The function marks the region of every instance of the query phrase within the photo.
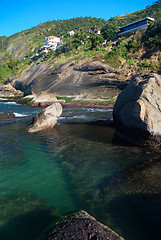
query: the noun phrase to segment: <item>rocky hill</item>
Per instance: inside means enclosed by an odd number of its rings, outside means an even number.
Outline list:
[[[47,90],[58,95],[81,95],[90,97],[91,88],[93,97],[110,97],[105,94],[107,88],[118,90],[120,85],[119,80],[127,80],[137,73],[141,73],[161,70],[160,64],[161,58],[160,47],[161,49],[161,30],[161,1],[157,1],[151,6],[147,6],[146,9],[124,15],[111,18],[107,21],[100,19],[88,17],[65,20],[52,21],[40,24],[33,28],[15,34],[9,37],[4,36],[0,37],[0,82],[12,81],[17,88],[27,92]],[[138,33],[127,38],[121,38],[114,42],[104,42],[106,39],[105,31],[111,37],[116,33],[119,27],[148,16],[155,18],[157,21],[149,27],[145,33]],[[42,45],[45,36],[55,35],[59,37],[63,37],[64,44],[56,51],[52,51],[47,54],[42,56],[36,63],[29,58],[36,53]],[[92,62],[98,62],[105,65],[105,67],[110,66],[115,68],[112,74],[103,70],[91,71],[84,71],[79,69]],[[98,35],[88,32],[89,29],[101,29],[101,35]],[[66,33],[71,30],[75,31],[74,36],[70,36]]]
[[[35,94],[39,95],[42,91],[46,91],[49,93],[53,93],[57,96],[64,96],[73,97],[79,100],[86,99],[104,99],[106,100],[111,99],[118,95],[120,89],[124,87],[126,75],[107,65],[103,64],[99,61],[91,62],[90,63],[83,60],[78,64],[73,61],[68,62],[60,65],[56,67],[51,68],[49,64],[36,64],[27,72],[23,76],[16,80],[14,84],[15,88],[29,94]],[[93,59],[88,59],[88,61]]]

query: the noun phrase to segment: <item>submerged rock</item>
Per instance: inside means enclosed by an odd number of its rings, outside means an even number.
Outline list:
[[[144,162],[140,164],[139,163],[129,169],[128,169],[113,177],[105,183],[104,183],[103,187],[102,194],[104,194],[104,198],[109,198],[109,195],[112,199],[115,196],[132,195],[137,195],[135,194],[147,195],[160,194],[161,192],[161,163],[160,159],[156,157],[156,158]]]
[[[43,240],[61,240],[59,239],[68,240],[83,240],[87,239],[96,240],[107,240],[105,239],[114,240],[119,240],[123,239],[110,229],[106,226],[97,221],[96,219],[91,216],[86,212],[82,210],[74,213],[73,213],[71,217],[66,218],[62,220],[62,222],[58,224],[47,233]]]
[[[57,122],[58,119],[62,113],[62,107],[60,103],[53,103],[53,104],[44,109],[43,110],[43,111],[39,113],[34,117],[32,122],[29,128],[28,132],[35,132],[43,130],[50,128],[53,128]]]
[[[117,131],[117,136],[136,145],[146,146],[154,148],[160,148],[161,142],[161,96],[161,76],[157,74],[151,74],[145,75],[139,75],[135,76],[127,86],[121,93],[118,98],[114,107],[113,116]]]
[[[46,201],[35,195],[30,192],[23,192],[25,193],[18,194],[14,193],[13,195],[1,194],[0,199],[0,239],[21,239],[26,240],[33,239],[37,239],[43,229],[44,229],[52,222],[56,222],[60,218],[60,214],[57,208],[50,206]]]

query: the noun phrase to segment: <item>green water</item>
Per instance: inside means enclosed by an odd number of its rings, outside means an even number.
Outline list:
[[[106,110],[88,109],[65,109],[62,117],[54,129],[34,134],[29,134],[26,130],[28,121],[31,118],[29,113],[36,110],[25,108],[19,109],[20,106],[15,106],[14,112],[24,113],[29,116],[22,118],[16,118],[16,120],[0,121],[0,128],[0,228],[0,240],[36,240],[46,227],[58,220],[60,216],[71,210],[84,209],[98,220],[107,225],[127,240],[147,240],[160,239],[161,233],[160,227],[161,221],[161,168],[160,153],[153,153],[134,147],[120,146],[113,144],[114,129],[103,125],[99,126],[95,121],[99,119],[111,119],[112,112]]]

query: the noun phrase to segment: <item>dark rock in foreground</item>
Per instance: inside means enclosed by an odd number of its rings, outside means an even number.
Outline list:
[[[110,229],[104,225],[100,223],[86,212],[82,210],[75,213],[70,217],[69,218],[65,218],[62,222],[58,224],[47,233],[43,240],[119,240],[124,239],[120,237]]]
[[[115,124],[117,131],[117,138],[119,137],[133,144],[143,146],[147,146],[153,148],[160,148],[161,144],[161,76],[157,74],[151,74],[145,75],[139,75],[135,76],[127,86],[121,93],[118,98],[114,107],[113,116]]]

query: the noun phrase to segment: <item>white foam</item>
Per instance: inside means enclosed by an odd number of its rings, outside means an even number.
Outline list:
[[[9,99],[4,98],[0,98],[1,101],[7,100]]]
[[[25,117],[29,115],[26,114],[16,113],[12,113],[16,116],[14,117]]]
[[[61,117],[58,119],[69,119],[67,120],[72,119],[84,119],[89,118],[87,116],[83,115],[79,116],[71,116]]]
[[[21,105],[15,102],[6,102],[3,104],[6,104],[17,105]]]

